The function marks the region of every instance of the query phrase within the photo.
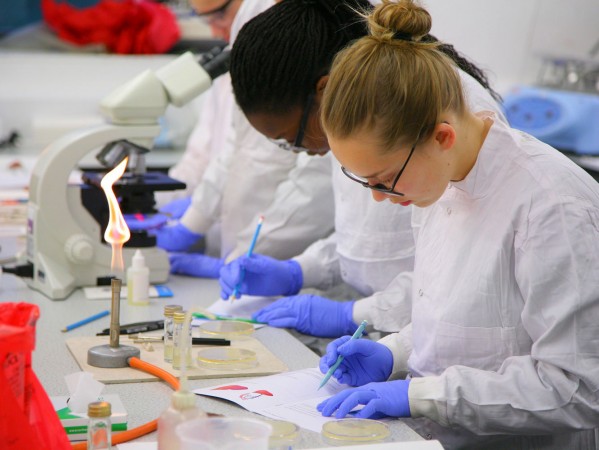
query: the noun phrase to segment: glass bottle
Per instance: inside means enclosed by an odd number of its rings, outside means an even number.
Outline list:
[[[101,402],[93,402],[88,405],[88,414],[89,420],[87,434],[87,449],[90,450],[111,449],[111,404],[103,401]]]
[[[191,323],[185,331],[184,326],[186,311],[176,311],[173,316],[174,327],[173,330],[173,354],[172,365],[173,369],[180,370],[184,360],[186,363],[186,367],[191,367],[192,362],[191,355],[192,338]],[[185,354],[184,356],[182,348],[185,348]]]
[[[168,363],[172,363],[173,357],[173,315],[176,311],[180,311],[183,309],[181,305],[176,305],[173,304],[169,305],[164,305],[164,336],[163,340],[164,350],[164,361]]]

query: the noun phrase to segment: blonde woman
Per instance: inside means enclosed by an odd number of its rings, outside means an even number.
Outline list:
[[[553,148],[503,124],[492,112],[468,110],[455,65],[432,44],[419,41],[431,28],[431,16],[412,1],[384,1],[368,17],[370,33],[340,53],[333,64],[321,107],[323,125],[333,152],[347,177],[371,190],[374,201],[388,200],[399,208],[415,205],[417,211],[415,264],[412,276],[404,279],[412,298],[412,323],[405,329],[378,342],[341,338],[330,344],[320,368],[326,372],[340,354],[346,357],[334,376],[341,382],[356,386],[324,401],[318,408],[325,416],[343,417],[359,404],[366,406],[355,414],[359,417],[389,416],[412,417],[409,424],[426,437],[440,439],[445,448],[594,448],[599,408],[599,185],[585,172]],[[389,381],[396,373],[407,370],[408,378]]]

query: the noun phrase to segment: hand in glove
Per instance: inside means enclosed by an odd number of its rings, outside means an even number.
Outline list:
[[[178,274],[204,278],[218,278],[220,270],[225,263],[222,259],[195,253],[169,253],[170,267],[170,272],[174,274]]]
[[[282,295],[293,295],[298,293],[303,283],[303,277],[300,264],[293,260],[278,260],[261,254],[254,254],[250,256],[242,256],[224,266],[220,271],[221,298],[228,299],[239,283],[239,295],[275,296]]]
[[[304,294],[280,299],[253,314],[253,319],[263,322],[275,327],[294,328],[303,333],[320,337],[336,337],[354,333],[358,326],[354,323],[352,317],[353,301],[340,302],[313,295]]]
[[[337,360],[338,356],[342,355],[344,359],[332,375],[341,383],[353,386],[358,386],[373,382],[385,381],[390,377],[393,366],[393,356],[391,350],[382,344],[366,339],[353,339],[349,336],[344,336],[330,343],[327,347],[326,353],[320,360],[319,366],[322,373],[326,373]]]
[[[191,195],[186,197],[171,201],[159,209],[159,212],[171,219],[180,219],[184,214],[191,203]]]
[[[153,233],[157,239],[157,246],[168,251],[174,251],[174,252],[187,250],[200,240],[204,236],[201,234],[195,233],[186,228],[185,226],[178,222],[176,224],[163,227],[153,231]]]
[[[146,231],[156,229],[164,226],[168,222],[168,218],[166,215],[158,213],[156,214],[140,214],[124,214],[123,216],[126,223],[128,227],[131,231]]]
[[[317,409],[322,412],[322,416],[331,416],[336,410],[335,417],[339,419],[343,418],[358,405],[366,405],[353,416],[361,418],[372,418],[384,416],[399,417],[411,417],[408,392],[410,380],[397,380],[393,381],[374,383],[370,383],[360,387],[345,390],[329,398],[318,405]]]

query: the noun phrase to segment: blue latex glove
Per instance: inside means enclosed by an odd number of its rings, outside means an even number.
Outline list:
[[[169,219],[166,215],[158,213],[156,214],[124,214],[123,216],[128,227],[132,231],[138,231],[151,230],[159,228],[165,225]]]
[[[303,277],[300,264],[293,260],[278,260],[261,254],[254,254],[250,256],[242,256],[224,266],[220,273],[221,297],[226,300],[231,296],[237,284],[240,283],[239,295],[275,296],[282,295],[294,295],[298,293],[303,283]]]
[[[180,199],[174,200],[160,208],[159,212],[168,217],[172,219],[180,219],[184,214],[190,205],[191,203],[191,195]]]
[[[168,251],[185,251],[199,241],[203,236],[202,234],[194,233],[178,222],[176,224],[167,226],[157,229],[152,232],[157,238],[157,246]]]
[[[388,382],[370,383],[360,387],[345,390],[333,396],[317,405],[317,410],[321,412],[323,416],[331,416],[336,410],[335,417],[339,419],[344,417],[358,405],[366,405],[353,416],[361,418],[366,418],[381,417],[381,415],[396,417],[411,417],[408,392],[410,380],[397,380]]]
[[[345,357],[333,374],[340,383],[352,386],[360,386],[371,382],[386,381],[391,374],[393,366],[393,356],[391,350],[382,344],[366,339],[353,339],[349,336],[344,336],[330,343],[327,347],[325,355],[320,360],[319,367],[322,373],[326,373],[335,363],[340,354]]]
[[[353,334],[358,327],[353,321],[352,316],[354,301],[339,302],[313,295],[304,294],[280,299],[258,311],[252,317],[257,321],[266,323],[275,327],[293,328],[303,333],[320,337],[338,337],[347,334]]]
[[[177,274],[186,275],[203,278],[218,278],[220,270],[224,264],[224,260],[217,258],[195,253],[169,253],[170,267],[170,273]]]

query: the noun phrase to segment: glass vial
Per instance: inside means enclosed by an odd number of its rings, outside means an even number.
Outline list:
[[[172,363],[173,359],[173,326],[174,328],[173,315],[174,313],[183,309],[181,305],[166,305],[164,308],[164,334],[163,338],[164,352],[164,361],[168,363]]]
[[[192,338],[191,323],[187,329],[184,329],[184,324],[186,311],[176,311],[173,316],[174,327],[173,332],[173,356],[172,365],[173,369],[180,370],[184,360],[186,363],[186,367],[191,367],[192,363],[191,354]],[[185,356],[182,350],[185,346]]]
[[[88,405],[88,414],[89,420],[87,434],[87,449],[90,450],[111,449],[111,405],[107,402],[93,402]]]

